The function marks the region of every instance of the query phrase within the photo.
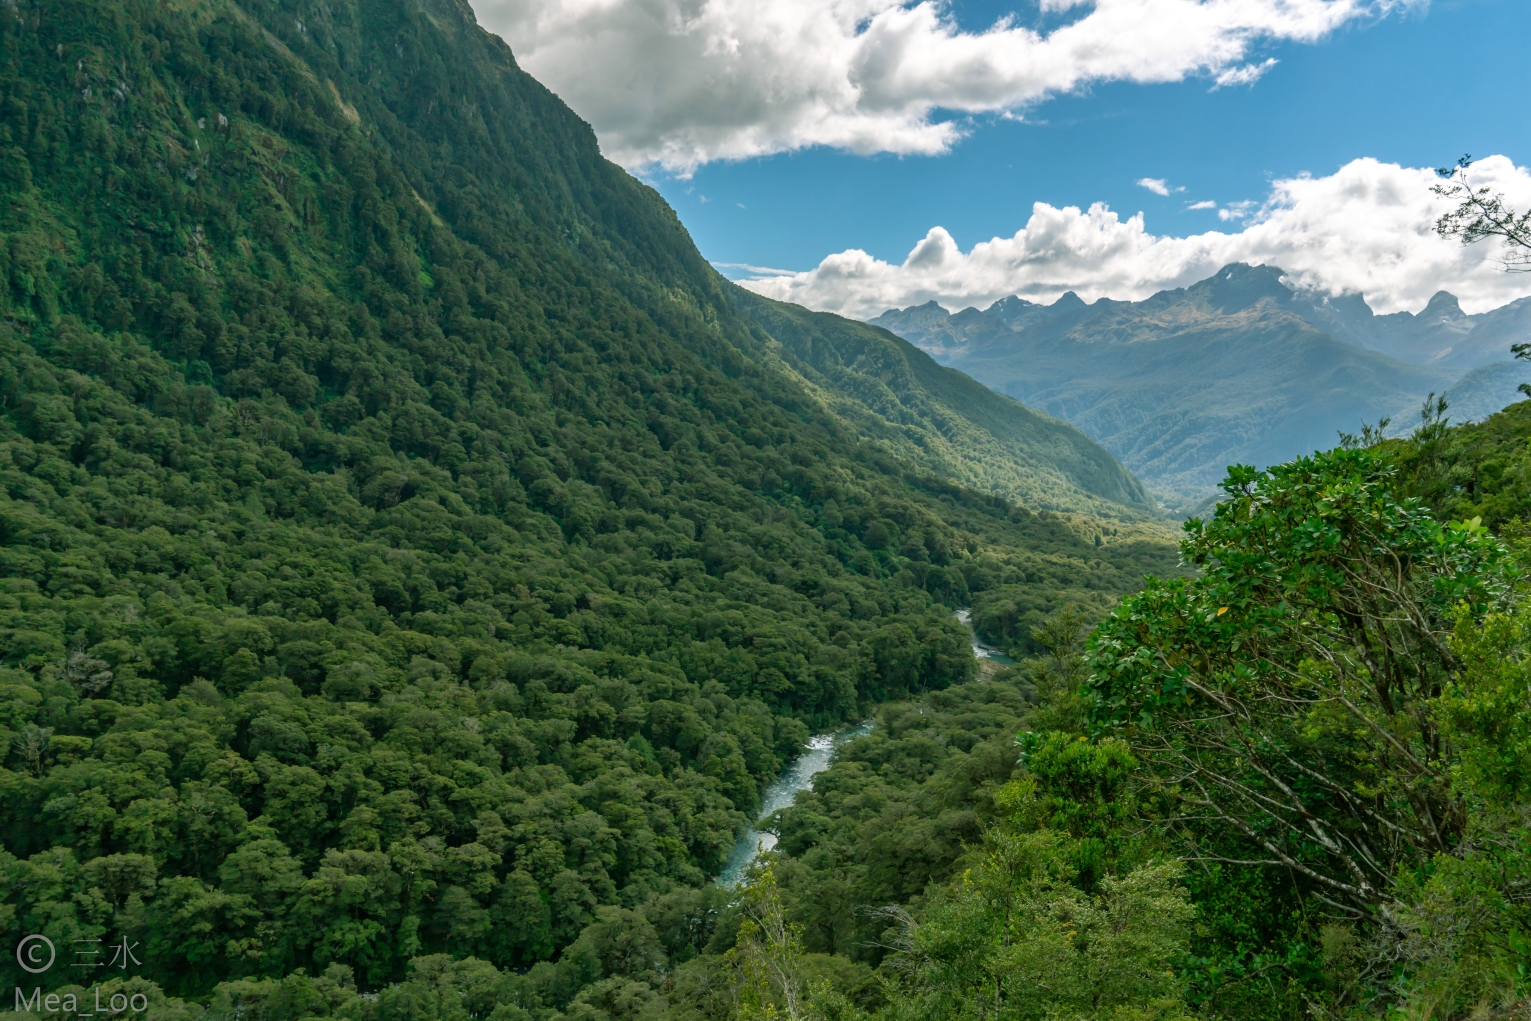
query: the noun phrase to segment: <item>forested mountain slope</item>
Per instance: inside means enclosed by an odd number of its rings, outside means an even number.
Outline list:
[[[1433,410],[1407,436],[1320,453],[1263,471],[1233,468],[1209,519],[1187,523],[1184,556],[1201,568],[1195,578],[1150,581],[1085,637],[1081,619],[1065,610],[1035,630],[1041,654],[988,678],[881,707],[872,734],[855,739],[773,825],[781,841],[732,916],[725,914],[702,953],[673,968],[668,1019],[728,1019],[739,999],[785,1000],[741,963],[763,953],[797,982],[814,1019],[1222,1018],[1279,1021],[1313,1018],[1520,1018],[1531,1000],[1525,967],[1531,920],[1524,894],[1531,872],[1525,821],[1531,798],[1531,717],[1525,699],[1531,619],[1525,600],[1526,525],[1531,512],[1531,400],[1475,424],[1452,426]],[[786,940],[750,923],[774,911],[796,928]]]
[[[1452,420],[1458,422],[1481,422],[1505,408],[1524,399],[1520,386],[1531,382],[1531,365],[1522,360],[1493,362],[1470,371],[1454,382],[1445,392]],[[1399,416],[1399,421],[1412,423],[1414,415]]]
[[[1405,478],[1408,491],[1424,501],[1441,519],[1478,520],[1497,532],[1508,528],[1518,539],[1531,515],[1531,402],[1523,399],[1480,421],[1452,426],[1449,417],[1427,424],[1415,440],[1393,439],[1380,446],[1396,459]]]
[[[476,976],[500,1019],[586,1008],[610,993],[575,944],[672,909],[682,955],[702,882],[719,867],[760,788],[812,729],[860,718],[870,704],[967,680],[975,664],[951,607],[1000,598],[1010,627],[1067,599],[1098,608],[1175,561],[1129,476],[1080,435],[1007,400],[979,395],[884,334],[749,300],[711,271],[657,195],[599,157],[593,134],[451,0],[306,3],[17,0],[0,11],[0,771],[0,917],[8,931],[45,933],[59,944],[131,934],[143,967],[133,982],[168,1016],[161,989],[238,1015],[306,989],[385,991],[404,976]],[[1115,520],[1027,509],[1004,497],[1050,495],[1063,507],[1109,511]],[[424,1018],[392,993],[368,1007]],[[79,977],[59,968],[36,980],[54,989]],[[484,976],[534,966],[535,981]],[[1005,451],[981,472],[967,453]],[[0,979],[25,978],[6,953]]]
[[[1029,501],[1057,507],[1060,493],[1084,493],[1098,498],[1081,504],[1096,513],[1121,517],[1121,506],[1141,512],[1154,504],[1140,482],[1103,448],[1087,440],[1077,427],[1033,410],[986,387],[964,373],[938,365],[928,354],[886,331],[839,317],[773,301],[740,289],[734,294],[743,313],[764,329],[832,407],[873,435],[888,437],[897,450],[979,490],[1013,494]]]

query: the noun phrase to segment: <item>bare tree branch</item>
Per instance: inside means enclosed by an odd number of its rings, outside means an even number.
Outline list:
[[[1443,238],[1457,238],[1466,246],[1492,238],[1500,238],[1506,253],[1500,260],[1505,270],[1512,272],[1531,272],[1531,210],[1518,212],[1505,204],[1503,195],[1487,187],[1475,187],[1469,178],[1469,170],[1473,162],[1470,156],[1462,156],[1454,167],[1437,169],[1437,174],[1446,181],[1432,188],[1435,194],[1460,202],[1456,209],[1440,217],[1434,227]]]

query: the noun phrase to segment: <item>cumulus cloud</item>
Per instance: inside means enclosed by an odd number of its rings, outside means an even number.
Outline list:
[[[1085,210],[1036,203],[1026,226],[1010,237],[996,237],[963,252],[946,229],[934,226],[899,265],[854,249],[829,256],[813,270],[745,281],[743,285],[771,297],[860,318],[935,299],[948,308],[981,307],[1010,294],[1048,303],[1069,289],[1086,298],[1139,299],[1161,289],[1188,285],[1233,262],[1280,266],[1294,287],[1332,294],[1362,293],[1377,312],[1419,311],[1437,289],[1451,290],[1469,312],[1482,311],[1531,292],[1531,276],[1503,272],[1497,242],[1465,247],[1435,235],[1433,222],[1454,204],[1432,193],[1434,171],[1358,158],[1328,177],[1303,176],[1274,182],[1265,202],[1250,209],[1242,230],[1177,237],[1150,234],[1142,213],[1123,218],[1100,202]],[[1473,184],[1502,191],[1512,207],[1531,208],[1531,174],[1499,155],[1473,165]]]
[[[1145,177],[1136,181],[1137,185],[1155,194],[1162,196],[1168,196],[1171,190],[1167,183],[1164,179],[1149,178]]]
[[[659,167],[682,175],[711,160],[743,158],[825,144],[858,153],[938,154],[948,150],[964,131],[964,121],[940,114],[1017,113],[1048,97],[1107,80],[1158,84],[1202,75],[1221,85],[1253,82],[1272,62],[1250,62],[1257,47],[1270,42],[1319,40],[1344,24],[1428,0],[1043,0],[1042,10],[1063,23],[1042,31],[1005,17],[983,32],[963,31],[940,0],[472,0],[481,24],[506,38],[521,64],[594,125],[607,156],[633,169]]]
[[[1217,202],[1210,200],[1204,200],[1192,203],[1186,206],[1187,210],[1212,210],[1217,208]]]

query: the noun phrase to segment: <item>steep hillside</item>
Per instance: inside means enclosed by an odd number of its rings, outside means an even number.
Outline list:
[[[929,355],[890,333],[836,316],[772,301],[740,289],[735,293],[740,309],[774,341],[793,369],[802,374],[832,407],[869,434],[885,438],[902,454],[977,489],[1001,493],[1039,507],[1084,506],[1098,514],[1119,518],[1126,508],[1144,512],[1154,505],[1139,481],[1103,449],[1074,426],[1035,411],[984,386],[966,374],[937,364]],[[1099,498],[1084,503],[1077,493]]]
[[[1523,541],[1525,521],[1531,520],[1531,402],[1523,398],[1479,422],[1431,428],[1429,424],[1409,438],[1389,439],[1377,447],[1398,464],[1407,492],[1422,499],[1439,518],[1454,520],[1480,519],[1484,525],[1516,541]]]
[[[1450,420],[1456,423],[1481,422],[1512,404],[1525,399],[1518,387],[1531,382],[1531,367],[1524,360],[1494,362],[1472,370],[1453,383],[1445,392]],[[1417,420],[1414,413],[1395,417],[1395,421],[1413,426]]]
[[[762,784],[814,729],[861,717],[872,704],[969,679],[975,662],[951,609],[995,592],[1024,613],[1068,599],[1096,608],[1176,560],[1152,524],[1028,510],[998,495],[1060,486],[1060,506],[1142,499],[1129,477],[1074,432],[1002,399],[977,396],[881,333],[820,323],[835,357],[761,324],[808,322],[792,308],[740,305],[656,194],[600,158],[593,134],[452,1],[17,0],[0,11],[0,755],[0,919],[58,944],[130,934],[138,949],[132,989],[212,1000],[214,1016],[248,1017],[300,970],[329,990],[370,990],[444,969],[541,969],[497,989],[498,1019],[546,1018],[609,993],[578,940],[681,905],[721,865]],[[952,451],[986,443],[1011,449],[989,480]],[[25,977],[6,953],[0,981],[67,989],[75,972]],[[400,1018],[435,1015],[386,996],[352,1001]]]

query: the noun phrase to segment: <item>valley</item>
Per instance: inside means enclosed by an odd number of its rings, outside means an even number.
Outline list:
[[[79,1018],[94,1001],[143,1021],[1505,1021],[1525,1015],[1531,719],[1526,712],[1531,410],[1507,351],[1531,316],[1525,300],[1473,317],[1442,295],[1421,315],[1374,316],[1360,299],[1325,302],[1291,290],[1275,268],[1241,266],[1142,302],[1001,301],[985,312],[918,305],[866,323],[763,298],[721,276],[656,190],[603,156],[595,130],[531,75],[463,0],[13,0],[0,7],[0,939],[0,1021]],[[1432,390],[1480,422],[1409,418]],[[1394,428],[1339,438],[1390,415]]]
[[[1148,574],[1177,571],[1172,535],[1137,478],[1078,429],[985,388],[876,328],[755,298],[716,274],[656,193],[600,157],[594,136],[456,2],[340,4],[294,19],[280,3],[169,8],[144,0],[89,4],[38,0],[2,29],[4,321],[0,321],[0,644],[3,918],[65,942],[132,930],[156,1012],[192,1002],[240,1012],[306,976],[362,992],[397,986],[435,955],[538,976],[538,1018],[566,1008],[600,977],[573,971],[582,932],[690,897],[719,874],[770,784],[810,736],[866,720],[870,707],[964,683],[976,673],[969,634],[951,612],[994,594],[990,641],[1024,645],[1028,623],[1076,597],[1099,613]]]

